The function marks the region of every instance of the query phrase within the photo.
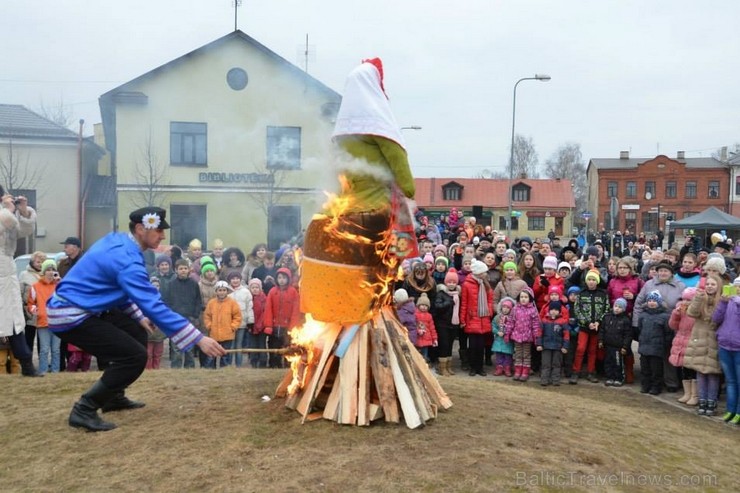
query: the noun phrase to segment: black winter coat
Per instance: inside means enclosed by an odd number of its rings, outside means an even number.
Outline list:
[[[607,347],[616,347],[622,349],[629,349],[632,339],[632,330],[630,318],[624,312],[617,316],[612,312],[606,314],[600,326],[598,334],[598,341]]]
[[[459,328],[459,325],[453,325],[451,321],[454,307],[454,302],[452,297],[446,289],[438,289],[432,309],[432,314],[437,332],[443,329],[451,330],[449,329]],[[458,296],[462,296],[461,295],[458,291]]]
[[[658,356],[663,357],[670,347],[670,337],[672,332],[668,326],[668,322],[670,315],[665,307],[662,305],[655,309],[647,308],[643,311],[639,319],[638,325],[639,345],[638,351],[641,355],[650,356]]]

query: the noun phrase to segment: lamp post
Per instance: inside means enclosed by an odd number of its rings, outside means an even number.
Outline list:
[[[512,187],[513,185],[514,158],[515,126],[516,104],[516,90],[520,82],[528,80],[537,80],[543,82],[551,81],[550,75],[540,74],[535,74],[534,77],[527,77],[519,79],[514,85],[513,94],[512,127],[511,148],[510,153],[509,170],[508,199],[507,236],[511,243],[511,236],[513,197],[512,198],[513,191]]]

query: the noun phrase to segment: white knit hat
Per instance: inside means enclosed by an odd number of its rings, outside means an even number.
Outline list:
[[[558,268],[557,269],[558,271],[564,268],[566,268],[570,271],[572,271],[572,267],[571,267],[570,263],[563,261],[558,264]]]
[[[394,294],[394,301],[399,304],[404,303],[409,300],[409,296],[407,291],[405,289],[401,288],[397,290],[396,290]]]
[[[475,275],[479,275],[485,273],[489,270],[487,265],[483,262],[478,260],[473,260],[471,264],[471,272]]]
[[[712,257],[707,259],[704,265],[704,269],[710,268],[718,271],[722,275],[726,273],[726,265],[723,258],[719,257]]]
[[[544,258],[542,265],[543,265],[543,269],[547,268],[555,270],[557,267],[557,258],[553,255],[549,255]]]

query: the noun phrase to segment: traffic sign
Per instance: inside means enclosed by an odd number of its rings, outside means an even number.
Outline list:
[[[583,219],[587,219],[587,220],[591,218],[592,217],[592,213],[587,211],[581,214],[581,216]]]

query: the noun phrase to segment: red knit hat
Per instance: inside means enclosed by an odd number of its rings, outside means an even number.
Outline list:
[[[445,285],[449,282],[455,282],[457,285],[459,282],[459,277],[455,268],[450,268],[446,274],[444,280]]]

